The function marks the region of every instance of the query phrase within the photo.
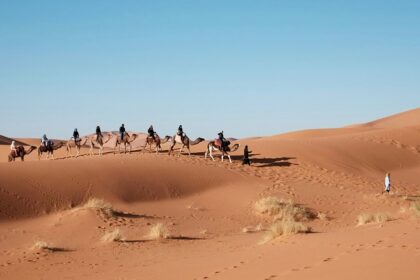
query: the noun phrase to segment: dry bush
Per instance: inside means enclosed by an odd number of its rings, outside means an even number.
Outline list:
[[[31,250],[37,250],[35,251],[43,250],[47,250],[51,247],[50,246],[47,242],[43,241],[36,241],[32,247],[31,246]]]
[[[321,220],[322,221],[328,221],[329,219],[327,215],[327,214],[320,212],[318,212],[317,215],[317,219]]]
[[[117,228],[110,232],[105,233],[103,237],[101,239],[102,242],[110,243],[111,242],[116,242],[123,241],[125,240],[122,235],[120,229]]]
[[[367,224],[376,223],[384,223],[391,220],[391,216],[386,213],[379,213],[373,214],[367,213],[363,213],[359,215],[357,219],[358,224],[357,225],[359,226]]]
[[[169,231],[167,227],[163,224],[162,223],[158,223],[151,228],[149,234],[148,233],[148,238],[154,240],[162,239],[166,239],[170,237]]]
[[[297,222],[293,220],[279,220],[272,224],[271,226],[261,242],[261,244],[263,244],[268,242],[276,238],[282,236],[286,236],[301,233],[308,233],[310,232],[310,228],[299,222]]]
[[[410,209],[418,216],[420,216],[420,201],[416,201],[412,203]]]
[[[308,221],[311,217],[311,213],[306,209],[295,204],[290,200],[285,200],[279,199],[275,197],[267,197],[261,199],[254,204],[254,210],[259,214],[264,215],[274,216],[276,220],[284,220],[303,221]]]
[[[88,202],[84,204],[82,208],[85,209],[93,209],[97,211],[101,214],[108,218],[112,217],[114,216],[114,212],[113,208],[111,204],[107,202],[102,199],[95,198],[91,198]]]
[[[253,227],[251,226],[243,228],[242,231],[244,233],[254,233],[264,231],[263,225],[261,224],[256,225],[258,226]]]

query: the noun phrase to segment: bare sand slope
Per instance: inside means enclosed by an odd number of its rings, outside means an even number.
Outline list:
[[[418,109],[369,124],[337,129],[304,131],[275,136],[240,140],[240,145],[248,145],[253,152],[251,167],[240,165],[241,150],[233,154],[234,164],[220,163],[220,156],[214,162],[203,157],[206,142],[193,147],[193,156],[167,156],[166,151],[158,155],[147,152],[75,158],[50,161],[37,161],[0,163],[0,279],[9,279],[280,279],[418,279],[420,256],[420,182],[419,124]],[[264,243],[273,224],[273,216],[255,214],[254,203],[269,196],[293,200],[308,216],[298,221],[311,228],[312,233],[278,237]],[[81,206],[92,197],[104,199],[114,205],[111,212]],[[163,223],[169,230],[169,239],[155,240],[147,235],[156,223]],[[392,172],[392,194],[382,194],[384,172]],[[120,242],[102,242],[103,235],[118,228],[121,232]],[[37,240],[48,242],[48,249],[32,249]],[[369,216],[376,217],[378,223],[364,224]],[[7,156],[1,149],[0,158]],[[358,217],[363,221],[358,227]]]

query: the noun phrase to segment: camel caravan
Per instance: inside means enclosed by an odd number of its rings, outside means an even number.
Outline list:
[[[23,162],[25,156],[29,155],[32,151],[37,150],[39,161],[44,153],[46,155],[45,159],[54,159],[54,151],[66,146],[66,158],[73,157],[79,157],[83,147],[89,148],[88,156],[95,156],[94,149],[98,148],[98,156],[103,156],[104,145],[110,142],[115,144],[109,144],[108,148],[112,149],[111,153],[116,154],[120,154],[123,147],[124,154],[132,152],[132,145],[135,140],[139,138],[139,135],[135,133],[128,133],[123,123],[118,132],[111,132],[103,134],[99,126],[97,126],[95,134],[81,137],[76,127],[71,138],[67,141],[54,141],[50,139],[44,134],[38,147],[31,146],[26,150],[23,145],[15,146],[15,140],[11,145],[11,151],[8,157],[9,163],[19,157]],[[162,151],[162,145],[169,142],[168,155],[172,155],[176,146],[180,146],[178,156],[182,154],[183,150],[187,149],[189,157],[191,153],[190,147],[205,141],[204,138],[199,137],[192,141],[183,130],[182,125],[179,125],[177,133],[173,136],[166,136],[162,138],[154,131],[153,126],[149,126],[148,133],[145,139],[145,143],[140,150],[142,152],[154,152],[157,154]],[[231,164],[232,162],[230,153],[237,151],[239,148],[239,144],[235,144],[231,147],[231,142],[225,139],[222,131],[217,139],[208,142],[204,156],[205,158],[209,157],[214,161],[214,152],[220,152],[222,163],[227,156]]]

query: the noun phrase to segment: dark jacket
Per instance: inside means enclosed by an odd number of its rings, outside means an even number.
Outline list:
[[[74,131],[73,133],[73,137],[74,139],[78,139],[79,138],[79,134],[78,131]]]
[[[124,126],[121,126],[119,130],[120,133],[125,133],[125,131],[126,131]]]

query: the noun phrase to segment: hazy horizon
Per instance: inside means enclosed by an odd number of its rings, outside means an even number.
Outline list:
[[[102,1],[73,1],[69,2],[39,1],[25,3],[20,1],[2,1],[0,5],[0,115],[1,122],[0,134],[10,137],[40,137],[45,133],[52,138],[69,138],[74,128],[78,128],[81,134],[93,133],[97,124],[104,130],[117,130],[122,122],[131,131],[145,131],[151,123],[160,135],[173,134],[181,123],[191,137],[215,138],[220,130],[224,130],[227,137],[246,137],[270,135],[303,129],[337,127],[366,122],[404,111],[420,107],[420,35],[420,19],[417,14],[420,4],[413,1],[267,1],[260,3],[249,1],[156,1],[152,2],[128,1],[121,3]]]

